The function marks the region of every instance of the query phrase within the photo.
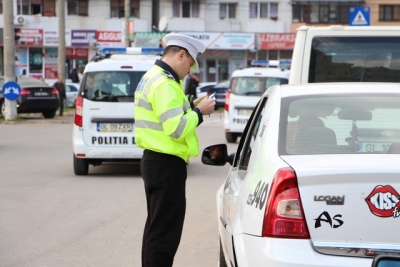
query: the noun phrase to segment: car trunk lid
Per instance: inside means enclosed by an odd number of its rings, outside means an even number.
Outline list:
[[[308,227],[312,241],[317,250],[319,246],[327,247],[331,254],[339,254],[344,251],[351,256],[365,256],[363,251],[386,247],[400,251],[400,246],[398,245],[397,228],[400,221],[400,168],[398,155],[331,155],[287,156],[281,156],[296,172],[301,199]]]

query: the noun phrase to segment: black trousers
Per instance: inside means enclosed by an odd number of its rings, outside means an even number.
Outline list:
[[[144,230],[142,246],[142,267],[171,267],[173,264],[173,260],[179,245],[181,237],[185,214],[186,205],[185,190],[185,186],[187,175],[186,164],[184,160],[176,156],[154,152],[149,150],[145,150],[141,162],[141,172],[144,182],[147,204],[147,209],[148,215]]]
[[[60,101],[59,112],[59,116],[62,116],[63,114],[65,99],[66,98],[60,97]]]

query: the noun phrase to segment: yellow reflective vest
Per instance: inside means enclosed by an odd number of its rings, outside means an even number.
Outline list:
[[[190,108],[190,104],[183,91],[182,84],[177,82],[170,73],[155,64],[142,78],[137,87],[135,94],[135,104],[134,108],[135,122],[135,137],[136,143],[139,147],[157,152],[179,156],[188,163],[190,156],[197,156],[199,153],[199,145],[197,136],[195,130],[199,121],[198,114]]]

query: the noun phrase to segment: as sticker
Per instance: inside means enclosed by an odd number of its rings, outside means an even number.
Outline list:
[[[400,195],[392,186],[388,185],[383,186],[381,185],[377,185],[365,200],[369,207],[371,212],[375,215],[379,217],[391,217],[396,218],[400,217]]]
[[[144,87],[144,86],[148,80],[148,78],[142,78],[139,83],[137,87],[135,92],[142,92],[142,91]]]

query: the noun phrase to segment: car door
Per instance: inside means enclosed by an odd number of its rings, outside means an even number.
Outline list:
[[[223,244],[231,261],[234,262],[234,256],[232,238],[234,234],[233,230],[234,228],[235,220],[238,220],[238,213],[240,206],[238,198],[240,193],[240,188],[248,173],[247,171],[247,167],[250,161],[252,154],[252,150],[255,143],[255,139],[258,137],[257,133],[259,129],[262,116],[267,100],[264,96],[259,102],[250,117],[238,146],[233,165],[228,176],[224,186],[223,199],[222,198],[223,205],[222,218],[220,218],[225,227],[221,237]]]

